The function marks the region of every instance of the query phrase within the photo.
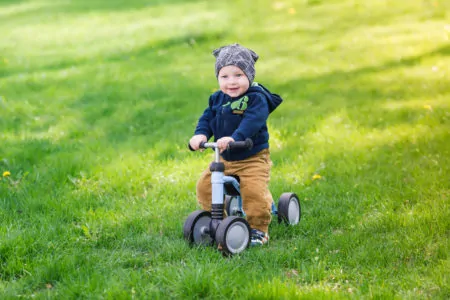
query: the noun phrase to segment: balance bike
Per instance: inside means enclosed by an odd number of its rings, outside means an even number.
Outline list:
[[[198,245],[212,245],[216,243],[219,250],[226,255],[232,255],[240,253],[249,247],[250,241],[251,228],[245,218],[240,191],[239,179],[234,176],[224,176],[225,166],[220,160],[220,152],[216,143],[201,142],[200,148],[212,148],[215,152],[215,160],[210,164],[212,191],[212,207],[211,212],[203,210],[198,210],[191,213],[187,218],[183,227],[184,238],[191,244]],[[283,193],[279,199],[277,209],[272,202],[272,214],[278,217],[278,223],[283,222],[288,225],[294,225],[298,224],[301,218],[301,207],[298,197],[293,193]],[[253,144],[251,138],[241,142],[235,142],[229,143],[229,149],[253,148]],[[224,210],[225,210],[228,216],[224,218]]]

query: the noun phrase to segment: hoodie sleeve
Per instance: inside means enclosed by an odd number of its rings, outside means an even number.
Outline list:
[[[204,111],[202,115],[199,119],[195,130],[195,135],[202,134],[206,136],[208,140],[210,139],[213,134],[212,130],[209,125],[211,120],[215,117],[215,112],[211,109],[213,100],[211,95],[209,99],[209,104],[207,108]]]
[[[267,101],[265,98],[265,96],[259,93],[252,93],[249,98],[248,108],[246,109],[241,122],[238,128],[234,132],[231,137],[236,141],[242,141],[247,138],[251,137],[255,134],[264,126],[269,115],[269,110]]]

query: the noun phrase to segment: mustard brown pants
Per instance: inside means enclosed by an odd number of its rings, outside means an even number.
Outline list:
[[[243,204],[243,208],[246,214],[247,220],[251,228],[257,229],[267,233],[269,225],[271,221],[271,207],[273,200],[271,193],[268,188],[270,177],[271,162],[269,149],[265,149],[244,160],[238,161],[228,161],[221,159],[225,166],[225,175],[237,175],[240,179],[240,188]],[[211,172],[208,167],[201,175],[197,183],[197,199],[203,210],[211,211],[212,194],[211,181]]]

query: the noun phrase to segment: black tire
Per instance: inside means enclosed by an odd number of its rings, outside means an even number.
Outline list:
[[[239,202],[238,198],[234,196],[227,195],[226,194],[224,203],[225,205],[225,209],[227,216],[242,216],[242,212],[240,210],[239,206]]]
[[[210,232],[209,228],[211,220],[211,213],[207,211],[202,210],[198,210],[191,213],[186,220],[183,227],[184,238],[191,244],[204,245],[211,245],[213,241],[211,237],[209,232]]]
[[[283,222],[287,225],[295,225],[299,223],[301,218],[301,208],[299,199],[295,193],[284,193],[279,197],[278,208],[278,221],[279,223]]]
[[[235,216],[231,216],[224,219],[219,225],[217,229],[215,239],[219,250],[222,251],[224,255],[234,255],[240,253],[249,247],[251,239],[251,230],[249,225],[247,221],[243,218]]]

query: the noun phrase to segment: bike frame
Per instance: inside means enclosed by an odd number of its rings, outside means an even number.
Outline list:
[[[217,218],[221,217],[220,220],[224,219],[223,218],[224,196],[229,194],[226,189],[226,184],[230,184],[237,191],[239,195],[233,197],[237,197],[238,201],[239,210],[242,214],[242,216],[245,216],[245,213],[243,209],[243,205],[242,198],[240,195],[240,185],[237,179],[232,176],[228,176],[224,174],[224,165],[220,161],[220,151],[215,142],[210,143],[203,143],[202,146],[204,148],[211,148],[215,151],[213,164],[211,165],[215,167],[210,167],[211,173],[212,197],[212,208],[216,207],[222,210],[222,212],[219,216],[219,212],[212,212],[213,218],[217,214]],[[278,212],[274,202],[271,208],[273,215],[277,215]],[[213,228],[210,229],[214,230]]]

